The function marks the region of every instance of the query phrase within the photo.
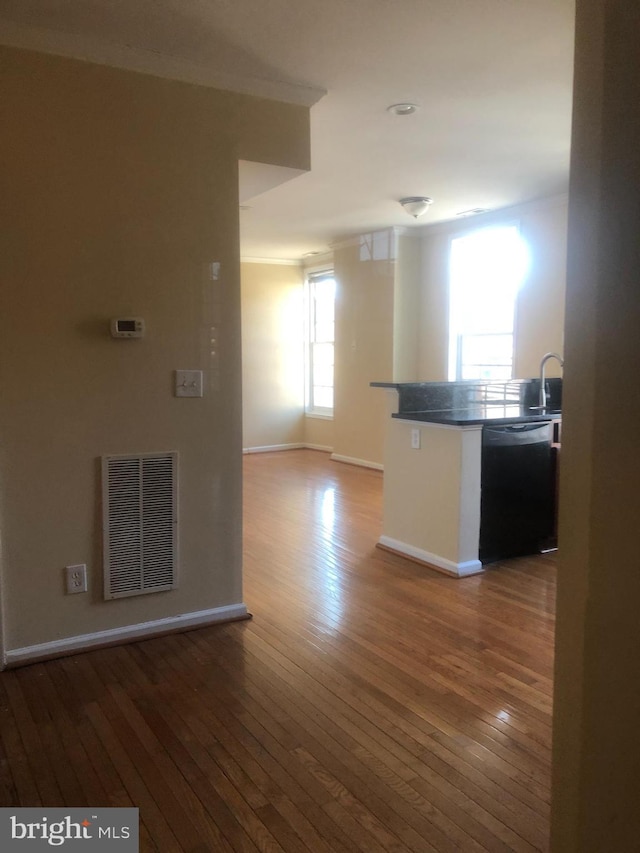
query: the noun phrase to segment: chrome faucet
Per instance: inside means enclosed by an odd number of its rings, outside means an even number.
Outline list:
[[[547,404],[547,394],[545,386],[545,373],[546,363],[549,359],[553,358],[557,359],[562,368],[564,364],[564,360],[560,355],[554,352],[547,352],[542,358],[540,364],[540,381],[539,402],[539,406],[544,409]]]

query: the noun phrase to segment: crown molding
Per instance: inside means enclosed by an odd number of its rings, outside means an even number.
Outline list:
[[[327,93],[324,89],[296,84],[284,81],[222,72],[180,57],[103,41],[73,33],[23,26],[0,17],[0,43],[7,46],[52,54],[197,85],[309,107],[318,102]]]
[[[331,269],[334,261],[333,251],[329,250],[324,252],[312,255],[302,259],[302,266],[306,272],[315,271],[320,271],[324,269]]]

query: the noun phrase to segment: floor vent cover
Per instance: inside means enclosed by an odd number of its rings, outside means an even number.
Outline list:
[[[171,452],[162,454],[145,454],[133,456],[102,456],[104,572],[104,598],[111,599],[173,589],[177,587],[177,503],[178,453]]]

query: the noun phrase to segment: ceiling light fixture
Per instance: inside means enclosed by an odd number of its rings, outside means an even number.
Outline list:
[[[433,199],[429,197],[415,196],[417,197],[407,197],[399,200],[399,202],[406,212],[415,218],[421,216],[428,210],[429,206],[433,203]]]
[[[412,115],[419,109],[419,105],[407,102],[393,104],[387,107],[387,111],[393,115],[400,116]]]

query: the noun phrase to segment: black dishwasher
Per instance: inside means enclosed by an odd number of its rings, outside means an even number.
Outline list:
[[[483,427],[481,470],[481,516],[479,558],[484,563],[508,557],[537,553],[553,544],[555,508],[555,475],[552,454],[552,425],[548,423],[527,423]]]

